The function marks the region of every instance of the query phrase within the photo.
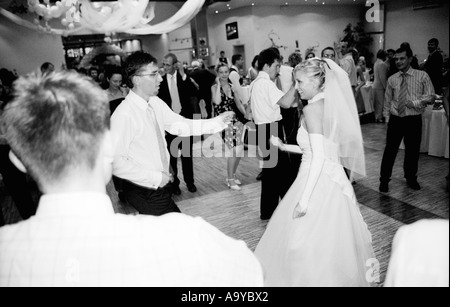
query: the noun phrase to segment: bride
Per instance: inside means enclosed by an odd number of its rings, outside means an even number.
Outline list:
[[[350,82],[346,74],[334,61],[314,58],[297,66],[294,72],[301,98],[309,101],[304,110],[297,138],[299,146],[283,144],[280,139],[272,138],[272,144],[285,151],[303,154],[302,163],[296,180],[276,210],[255,252],[265,268],[265,286],[369,286],[374,279],[370,265],[376,262],[371,243],[371,235],[362,217],[352,186],[345,173],[344,167],[352,172],[352,178],[362,178],[366,175],[363,143],[359,120]]]

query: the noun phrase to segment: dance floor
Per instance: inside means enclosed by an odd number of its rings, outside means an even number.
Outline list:
[[[404,151],[400,150],[394,170],[389,193],[383,194],[378,192],[380,166],[385,142],[386,124],[363,124],[362,128],[364,138],[368,176],[354,185],[355,192],[361,205],[361,212],[373,236],[373,245],[380,264],[380,286],[383,284],[390,256],[392,240],[398,227],[423,219],[449,219],[449,194],[446,188],[446,177],[449,172],[449,160],[421,154],[418,179],[422,187],[422,191],[414,191],[406,186],[402,170]],[[195,183],[198,189],[198,193],[189,193],[183,182],[181,186],[182,194],[174,198],[182,212],[194,216],[200,216],[230,236],[245,241],[253,251],[265,229],[267,222],[259,219],[260,184],[256,179],[259,172],[258,159],[251,157],[243,158],[237,174],[243,184],[241,192],[229,190],[226,184],[226,158],[208,158],[203,156],[194,159]],[[13,205],[2,184],[0,184],[0,201],[7,224],[20,221],[19,214]],[[134,209],[120,202],[111,183],[107,187],[117,213],[136,214]],[[255,148],[251,145],[245,155],[255,156]],[[195,155],[200,156],[200,142],[195,145]],[[214,153],[220,153],[221,149],[215,149]],[[182,174],[179,174],[182,182]]]

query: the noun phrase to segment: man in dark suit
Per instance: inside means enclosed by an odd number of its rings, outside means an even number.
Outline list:
[[[443,57],[439,50],[439,43],[438,39],[434,38],[428,42],[428,49],[430,54],[425,64],[425,70],[429,76],[433,84],[434,88],[436,94],[442,94],[442,79]]]
[[[162,99],[176,113],[186,118],[193,119],[195,114],[200,114],[197,96],[198,96],[197,90],[193,83],[184,70],[183,65],[178,60],[176,55],[169,53],[164,58],[163,63],[166,74],[161,82],[158,97]],[[166,138],[169,151],[171,156],[170,163],[173,173],[174,178],[173,187],[173,193],[180,196],[181,192],[179,187],[180,181],[177,176],[178,170],[177,163],[178,153],[178,149],[181,149],[181,156],[183,173],[184,179],[189,191],[194,194],[197,190],[194,181],[192,151],[193,137],[183,138],[174,136],[170,134],[166,134]]]
[[[199,86],[199,100],[204,100],[207,113],[207,118],[212,118],[212,107],[211,88],[213,84],[214,84],[216,80],[216,76],[208,70],[202,68],[199,61],[193,61],[192,64],[193,69],[191,73],[190,72],[190,76]]]

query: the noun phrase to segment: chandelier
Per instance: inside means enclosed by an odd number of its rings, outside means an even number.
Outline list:
[[[47,0],[27,0],[28,7],[28,11],[34,15],[34,21],[32,22],[0,7],[0,14],[6,17],[17,24],[33,29],[37,29],[48,33],[62,35],[73,35],[86,30],[95,33],[103,33],[107,35],[120,32],[138,35],[159,34],[168,33],[183,26],[196,16],[203,6],[206,0],[187,0],[181,8],[171,17],[159,23],[153,25],[149,23],[155,18],[155,3],[148,0],[119,0],[111,2],[92,2],[88,0],[61,0],[54,2]]]

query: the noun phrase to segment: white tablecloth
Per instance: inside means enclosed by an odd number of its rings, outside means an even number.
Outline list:
[[[433,106],[428,106],[423,115],[422,139],[420,151],[422,153],[427,153],[432,156],[449,158],[449,127],[447,123],[447,118],[443,109],[439,110],[433,110]],[[404,144],[402,141],[400,148],[404,150]]]
[[[364,103],[365,109],[365,114],[369,114],[374,112],[374,100],[372,92],[372,85],[370,84],[366,85],[365,85],[360,88],[361,95]]]
[[[241,87],[241,92],[240,90],[242,102],[244,105],[248,104],[250,97],[250,86],[245,86]]]

